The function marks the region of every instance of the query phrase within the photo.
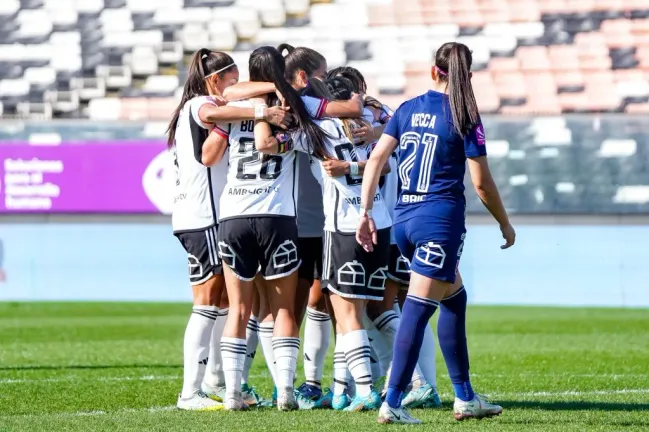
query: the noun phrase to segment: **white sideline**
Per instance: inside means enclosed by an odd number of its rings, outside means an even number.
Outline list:
[[[606,395],[635,394],[649,394],[649,388],[645,389],[630,389],[608,390],[578,391],[548,392],[491,393],[488,396],[496,398],[518,398],[541,397],[581,396]],[[142,408],[124,408],[108,412],[99,410],[93,411],[64,412],[56,413],[25,414],[13,415],[0,415],[0,418],[20,417],[25,418],[42,417],[59,418],[63,418],[87,416],[96,416],[117,414],[146,412],[153,413],[172,411],[178,409],[174,406]],[[440,395],[444,398],[448,399],[454,396],[447,393]]]

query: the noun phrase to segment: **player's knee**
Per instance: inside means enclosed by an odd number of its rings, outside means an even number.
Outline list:
[[[216,278],[212,277],[203,283],[199,284],[193,286],[193,305],[205,305],[216,306],[220,301],[220,290],[218,290],[218,285],[216,282]]]

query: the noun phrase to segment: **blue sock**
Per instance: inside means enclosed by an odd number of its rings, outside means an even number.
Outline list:
[[[403,394],[411,380],[412,375],[418,360],[426,326],[439,305],[437,301],[408,294],[404,304],[400,324],[394,344],[392,364],[386,399],[389,406],[396,409],[400,407]]]
[[[474,395],[469,376],[469,360],[466,333],[466,315],[467,295],[465,290],[463,286],[457,292],[440,302],[440,314],[438,324],[438,337],[440,345],[454,390],[456,397],[464,401],[469,401],[473,399]]]

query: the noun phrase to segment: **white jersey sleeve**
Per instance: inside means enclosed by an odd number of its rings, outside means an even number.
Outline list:
[[[200,118],[199,113],[200,109],[203,105],[208,104],[215,106],[218,106],[212,97],[206,96],[202,96],[191,99],[188,103],[189,105],[189,110],[192,117],[195,123],[199,126],[205,129],[211,129],[213,125],[202,122]]]
[[[328,102],[326,99],[316,98],[308,96],[301,96],[307,110],[314,119],[320,119],[324,117],[326,109]]]
[[[173,200],[172,225],[175,233],[179,233],[204,229],[215,225],[219,214],[219,198],[224,187],[227,169],[227,158],[211,167],[204,166],[201,161],[203,143],[208,137],[211,126],[201,122],[197,111],[206,103],[211,103],[208,97],[203,96],[191,99],[181,109],[176,128],[174,148],[170,149],[176,175],[176,179]]]

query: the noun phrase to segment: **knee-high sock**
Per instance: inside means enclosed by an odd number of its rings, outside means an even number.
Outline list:
[[[420,352],[418,365],[425,379],[431,386],[436,387],[436,343],[434,334],[431,325],[428,325],[425,330],[424,336]]]
[[[187,325],[184,337],[184,365],[182,396],[184,398],[190,398],[201,389],[201,383],[204,377],[206,366],[208,362],[209,350],[210,341],[215,321],[218,315],[218,308],[214,306],[207,306],[195,305],[193,309]]]
[[[258,336],[259,325],[256,316],[251,316],[248,322],[246,330],[246,341],[247,347],[246,358],[243,371],[242,378],[242,384],[248,383],[249,375],[250,370],[256,353],[259,339]]]
[[[277,382],[276,367],[274,355],[272,342],[274,327],[274,321],[268,321],[266,322],[262,322],[259,326],[259,339],[268,369],[276,386],[277,386]]]
[[[329,314],[321,312],[311,308],[307,308],[304,335],[304,368],[306,383],[320,387],[323,374],[325,359],[329,347],[331,335],[331,319]]]
[[[467,295],[465,290],[463,286],[457,292],[441,301],[438,328],[438,334],[440,345],[454,389],[457,398],[467,401],[472,400],[474,395],[469,376],[469,360],[466,333],[466,315]]]
[[[394,347],[394,353],[386,400],[389,406],[393,408],[400,407],[403,394],[410,382],[419,357],[419,353],[424,334],[425,328],[439,304],[437,301],[412,295],[408,295],[404,304],[403,312]]]
[[[220,344],[224,328],[227,321],[228,313],[229,308],[226,308],[218,310],[218,315],[214,323],[209,348],[209,356],[203,380],[203,385],[212,388],[225,386],[225,380],[222,363]]]
[[[350,372],[354,379],[356,387],[356,392],[359,396],[364,397],[369,395],[372,389],[372,378],[370,360],[370,346],[368,337],[365,330],[356,330],[347,333],[343,336],[345,352],[345,358]]]

